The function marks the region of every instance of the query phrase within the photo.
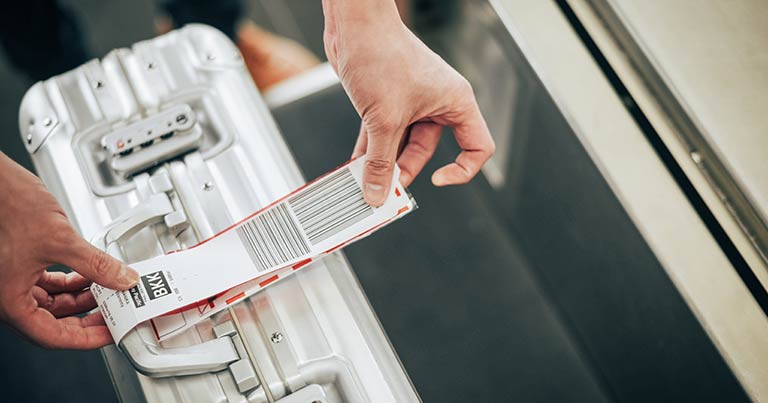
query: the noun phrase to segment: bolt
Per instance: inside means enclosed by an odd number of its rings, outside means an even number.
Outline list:
[[[53,122],[53,120],[49,117],[45,117],[43,120],[43,125],[47,127],[49,127]]]
[[[209,191],[213,190],[214,186],[212,182],[208,181],[203,184],[203,190],[205,191]]]
[[[694,151],[689,155],[691,155],[691,159],[697,164],[699,164],[702,162],[702,158],[701,154],[695,151]]]
[[[278,332],[274,332],[271,336],[270,340],[274,343],[276,344],[281,342],[283,340],[283,336],[282,333]]]
[[[33,137],[32,133],[28,133],[26,136],[26,138],[27,144],[31,144],[33,139]]]
[[[186,123],[188,120],[187,116],[184,114],[180,114],[175,119],[177,123],[182,124]]]

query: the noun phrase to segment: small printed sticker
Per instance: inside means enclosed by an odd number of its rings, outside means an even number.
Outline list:
[[[132,298],[132,300],[136,308],[144,307],[145,303],[144,299],[142,296],[137,285],[129,290],[129,292]]]
[[[171,294],[171,289],[165,276],[163,271],[157,271],[140,277],[150,299],[153,300]]]

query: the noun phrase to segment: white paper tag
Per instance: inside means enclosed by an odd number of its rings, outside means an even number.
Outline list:
[[[227,306],[255,293],[318,258],[366,236],[382,226],[413,210],[416,205],[398,181],[399,169],[395,169],[389,196],[383,206],[372,208],[364,202],[361,184],[364,156],[344,165],[287,195],[216,235],[186,250],[171,253],[130,265],[141,275],[139,285],[127,291],[116,291],[94,284],[91,289],[115,341],[119,343],[126,333],[138,324],[151,319],[158,339],[165,339],[186,329]]]

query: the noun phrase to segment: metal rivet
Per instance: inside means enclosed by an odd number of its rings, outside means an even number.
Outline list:
[[[212,182],[208,181],[203,184],[203,190],[205,191],[209,191],[213,190],[214,186]]]
[[[276,344],[281,342],[283,340],[283,336],[282,333],[278,332],[276,332],[272,334],[270,340],[274,343]]]
[[[103,88],[105,84],[101,81],[97,81],[96,84],[96,88],[99,89]]]
[[[31,144],[33,139],[33,137],[32,133],[28,133],[26,136],[26,138],[27,144]]]
[[[188,119],[186,115],[185,114],[181,114],[176,117],[176,122],[180,124],[182,124],[186,123]]]
[[[45,117],[43,120],[43,125],[47,127],[51,125],[53,122],[53,120],[49,117]]]
[[[695,151],[693,152],[691,152],[691,158],[695,163],[700,164],[702,160],[702,158],[701,154]]]
[[[154,69],[155,66],[154,63],[151,62],[147,64],[147,69],[152,70],[150,69]]]

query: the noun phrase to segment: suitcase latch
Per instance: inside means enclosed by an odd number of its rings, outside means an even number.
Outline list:
[[[196,115],[189,105],[177,105],[140,121],[117,130],[101,138],[101,145],[108,153],[108,162],[111,169],[125,178],[186,152],[199,147],[202,137],[202,130],[196,119]]]
[[[250,362],[242,340],[233,322],[229,320],[218,325],[213,328],[214,333],[217,338],[222,338],[227,337],[231,338],[240,358],[240,359],[229,364],[229,369],[240,392],[244,393],[259,386],[259,381],[254,369]]]

